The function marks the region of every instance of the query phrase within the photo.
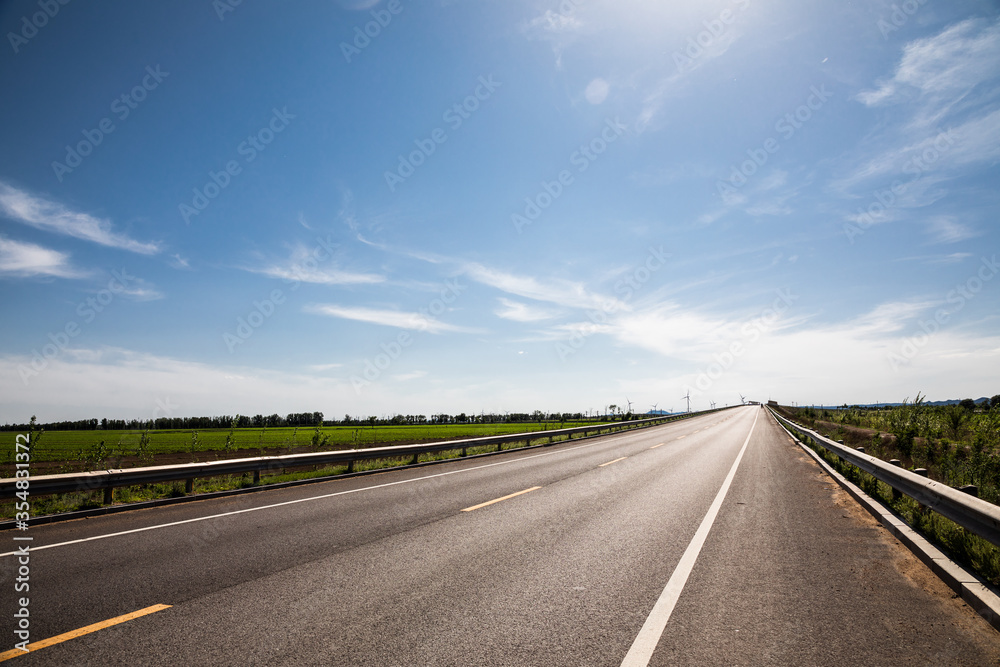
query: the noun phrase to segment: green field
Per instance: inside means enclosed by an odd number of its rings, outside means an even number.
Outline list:
[[[498,435],[575,427],[599,422],[549,422],[481,424],[343,426],[321,427],[181,430],[119,431],[86,430],[42,432],[31,454],[32,462],[55,472],[53,464],[65,466],[65,470],[96,469],[109,467],[119,460],[127,467],[141,464],[149,465],[168,458],[173,462],[185,455],[202,460],[236,456],[271,455],[306,449],[322,451],[386,446],[396,444]],[[0,474],[6,478],[12,475],[17,432],[0,432]]]

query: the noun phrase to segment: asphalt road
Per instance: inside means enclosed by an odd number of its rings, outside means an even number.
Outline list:
[[[170,607],[16,657],[12,665],[287,664],[333,665],[912,664],[998,664],[1000,637],[846,496],[790,440],[763,410],[747,406],[636,432],[524,452],[30,528],[30,630],[33,643],[158,604]],[[14,647],[16,556],[0,556],[0,650]],[[20,533],[0,533],[0,552],[14,551]]]

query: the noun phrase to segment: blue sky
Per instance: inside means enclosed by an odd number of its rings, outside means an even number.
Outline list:
[[[39,1],[0,4],[0,88],[7,92],[0,113],[0,279],[6,317],[0,338],[0,421],[275,412],[323,411],[327,416],[484,411],[603,411],[608,403],[681,410],[688,390],[694,410],[750,398],[825,404],[994,395],[1000,373],[998,242],[1000,131],[1000,14],[991,2],[794,2],[398,1],[94,3]]]

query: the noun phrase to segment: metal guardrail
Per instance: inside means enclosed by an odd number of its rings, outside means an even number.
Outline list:
[[[655,425],[714,411],[713,410],[622,422],[610,422],[578,427],[408,445],[223,460],[209,462],[36,476],[30,476],[30,494],[35,496],[104,490],[104,504],[113,502],[113,489],[120,487],[181,481],[186,481],[186,493],[193,493],[193,481],[197,478],[253,473],[254,484],[259,483],[261,473],[293,468],[334,464],[348,464],[348,472],[353,472],[354,463],[360,461],[411,457],[411,463],[417,463],[418,455],[448,451],[461,450],[464,457],[469,448],[496,445],[499,452],[507,444],[524,440],[526,448],[532,441],[547,439],[550,445],[556,437],[585,436],[604,431],[612,432]],[[15,498],[17,478],[2,478],[0,482],[0,499]]]
[[[843,460],[872,475],[877,479],[997,546],[1000,547],[1000,507],[941,483],[929,479],[833,441],[805,427],[788,420],[769,408],[772,415],[787,428],[838,456]]]

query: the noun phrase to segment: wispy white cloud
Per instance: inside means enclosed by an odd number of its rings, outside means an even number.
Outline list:
[[[0,209],[6,217],[45,231],[61,234],[111,247],[147,255],[157,254],[161,246],[157,243],[144,243],[114,232],[110,221],[94,217],[88,214],[69,210],[61,204],[35,196],[28,192],[0,182]]]
[[[952,105],[958,97],[963,96],[980,84],[996,77],[1000,63],[1000,24],[979,19],[969,19],[953,25],[934,36],[915,40],[906,45],[901,59],[892,77],[881,81],[876,89],[863,91],[856,98],[867,106],[877,106],[911,100],[916,96],[931,98],[938,104]]]
[[[933,307],[936,303],[925,301],[898,301],[884,303],[846,323],[843,329],[851,331],[855,335],[865,335],[886,334],[901,331],[915,318],[929,308]]]
[[[284,280],[326,285],[371,284],[384,283],[387,277],[379,274],[347,271],[326,264],[334,261],[325,251],[318,255],[322,260],[317,259],[316,249],[300,244],[294,247],[289,258],[281,263],[273,263],[258,267],[249,268],[245,270]]]
[[[306,308],[307,312],[343,319],[363,322],[385,326],[437,334],[448,332],[459,333],[478,333],[480,330],[445,323],[429,315],[417,312],[409,312],[396,310],[341,306],[334,304],[317,304]]]
[[[69,262],[69,255],[34,244],[16,241],[0,236],[0,274],[17,277],[46,276],[64,278],[81,278],[88,275],[72,267]]]
[[[973,237],[977,235],[976,231],[968,225],[959,222],[952,217],[948,216],[940,216],[930,219],[926,224],[926,233],[932,237],[931,241],[935,243],[953,243],[965,240]]]
[[[454,266],[451,276],[463,275],[475,282],[494,288],[512,296],[548,303],[567,308],[589,308],[611,310],[627,310],[628,305],[615,298],[606,296],[589,289],[580,281],[552,278],[547,279],[518,273],[456,258],[408,248],[401,248],[379,245],[379,249],[415,259],[437,266]]]
[[[958,252],[938,257],[930,258],[927,263],[938,264],[948,264],[959,263],[973,256],[972,253],[968,253]]]
[[[500,306],[494,311],[497,316],[501,318],[519,322],[537,322],[551,319],[558,314],[554,311],[540,308],[501,297],[499,300]]]
[[[334,269],[320,269],[310,270],[304,269],[298,270],[294,267],[269,266],[259,269],[251,269],[251,271],[272,277],[286,280],[317,284],[332,285],[361,284],[373,284],[385,282],[386,278],[379,274],[357,273]]]
[[[333,370],[337,370],[343,367],[343,363],[328,363],[326,364],[316,364],[308,366],[307,368],[312,371],[321,372],[325,372]]]
[[[909,261],[914,261],[932,265],[944,265],[960,263],[973,256],[973,253],[963,252],[956,252],[942,255],[931,255],[904,257],[894,261],[904,262]]]
[[[131,278],[126,286],[118,292],[125,298],[135,301],[150,301],[162,299],[166,296],[152,285],[141,279],[137,278]]]
[[[1000,158],[1000,109],[996,109],[971,118],[948,131],[948,137],[952,143],[942,157],[942,166],[961,166],[994,162]]]
[[[469,278],[475,281],[495,288],[513,295],[573,308],[603,308],[607,310],[624,309],[628,307],[616,299],[603,296],[587,289],[584,283],[566,280],[558,280],[543,281],[531,276],[519,275],[496,269],[477,263],[464,264],[464,271]]]
[[[906,45],[899,63],[890,77],[880,81],[875,89],[861,91],[854,97],[864,105],[881,110],[884,116],[878,129],[849,158],[849,167],[831,185],[834,191],[849,192],[856,187],[870,188],[872,183],[897,179],[904,184],[905,193],[894,203],[897,218],[904,209],[926,206],[946,195],[946,185],[958,175],[957,169],[970,165],[991,164],[1000,158],[1000,111],[997,107],[1000,90],[995,83],[1000,77],[1000,22],[971,19],[951,26],[933,36],[916,40]]]

